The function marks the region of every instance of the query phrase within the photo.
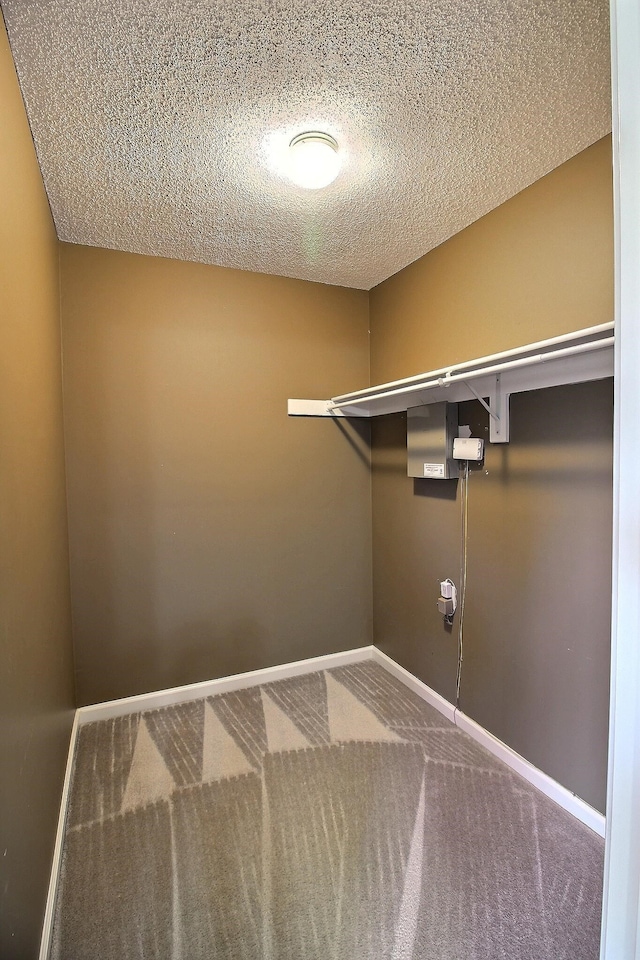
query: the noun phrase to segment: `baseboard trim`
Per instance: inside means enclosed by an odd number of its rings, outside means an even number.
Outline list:
[[[540,770],[476,722],[457,709],[449,702],[379,649],[373,647],[373,659],[381,665],[470,736],[543,793],[601,837],[605,836],[606,817],[552,778]]]
[[[150,710],[308,673],[372,659],[380,664],[409,688],[525,779],[599,835],[605,836],[605,816],[528,761],[507,745],[462,712],[430,687],[375,646],[366,646],[349,650],[262,669],[83,707],[77,710],[73,736],[75,745],[76,727],[89,722],[108,719],[144,710]]]
[[[149,710],[304,674],[372,659],[379,664],[508,766],[600,836],[605,836],[605,816],[532,764],[455,707],[435,691],[375,646],[366,646],[342,652],[307,659],[263,669],[82,707],[76,710],[71,734],[42,933],[39,960],[47,960],[50,951],[55,905],[61,865],[62,848],[75,750],[79,727],[86,723],[112,718],[143,710]]]
[[[150,710],[265,683],[371,659],[374,649],[371,645],[342,652],[325,655],[217,679],[180,686],[168,689],[91,705],[79,708],[77,712],[80,725],[91,722],[113,718],[144,710]]]
[[[439,694],[420,680],[414,675],[376,647],[373,647],[373,654],[372,659],[377,662],[389,672],[399,679],[415,693],[434,707],[450,721],[455,724],[455,707]]]
[[[599,835],[604,838],[606,821],[605,816],[524,758],[477,723],[460,711],[456,711],[456,725],[546,795]]]
[[[61,866],[64,835],[77,738],[79,727],[78,711],[76,709],[72,726],[62,791],[52,863],[40,944],[39,960],[48,960],[50,952],[54,916]]]

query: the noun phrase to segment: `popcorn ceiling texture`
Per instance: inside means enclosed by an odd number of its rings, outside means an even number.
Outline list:
[[[610,131],[608,0],[175,0],[2,0],[2,7],[58,235],[64,241],[215,264],[367,289],[390,276]],[[346,155],[343,171],[333,185],[316,193],[296,188],[275,169],[275,159],[296,133],[317,127],[335,135]]]

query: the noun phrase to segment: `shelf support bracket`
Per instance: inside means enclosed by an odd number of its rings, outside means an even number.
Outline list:
[[[466,386],[487,412],[494,420],[498,420],[501,418],[499,416],[484,399],[484,398],[480,396],[474,387],[468,381],[464,381]]]
[[[491,378],[492,381],[488,404],[471,383],[465,380],[465,385],[488,413],[490,418],[489,427],[489,439],[491,443],[501,443],[509,441],[509,394],[504,387],[501,380],[502,375],[498,374]]]

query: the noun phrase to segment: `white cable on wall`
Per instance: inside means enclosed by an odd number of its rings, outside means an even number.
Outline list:
[[[461,558],[460,581],[460,604],[458,638],[458,648],[456,682],[456,708],[460,708],[460,692],[463,657],[463,631],[467,578],[468,527],[468,496],[469,474],[469,461],[465,460],[463,470],[461,474]]]

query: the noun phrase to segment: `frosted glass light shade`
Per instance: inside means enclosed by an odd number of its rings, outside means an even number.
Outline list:
[[[330,135],[316,131],[310,131],[298,135],[291,141],[289,151],[289,178],[298,185],[307,189],[320,189],[334,181],[338,174],[341,166],[341,159],[338,149],[338,142]]]

